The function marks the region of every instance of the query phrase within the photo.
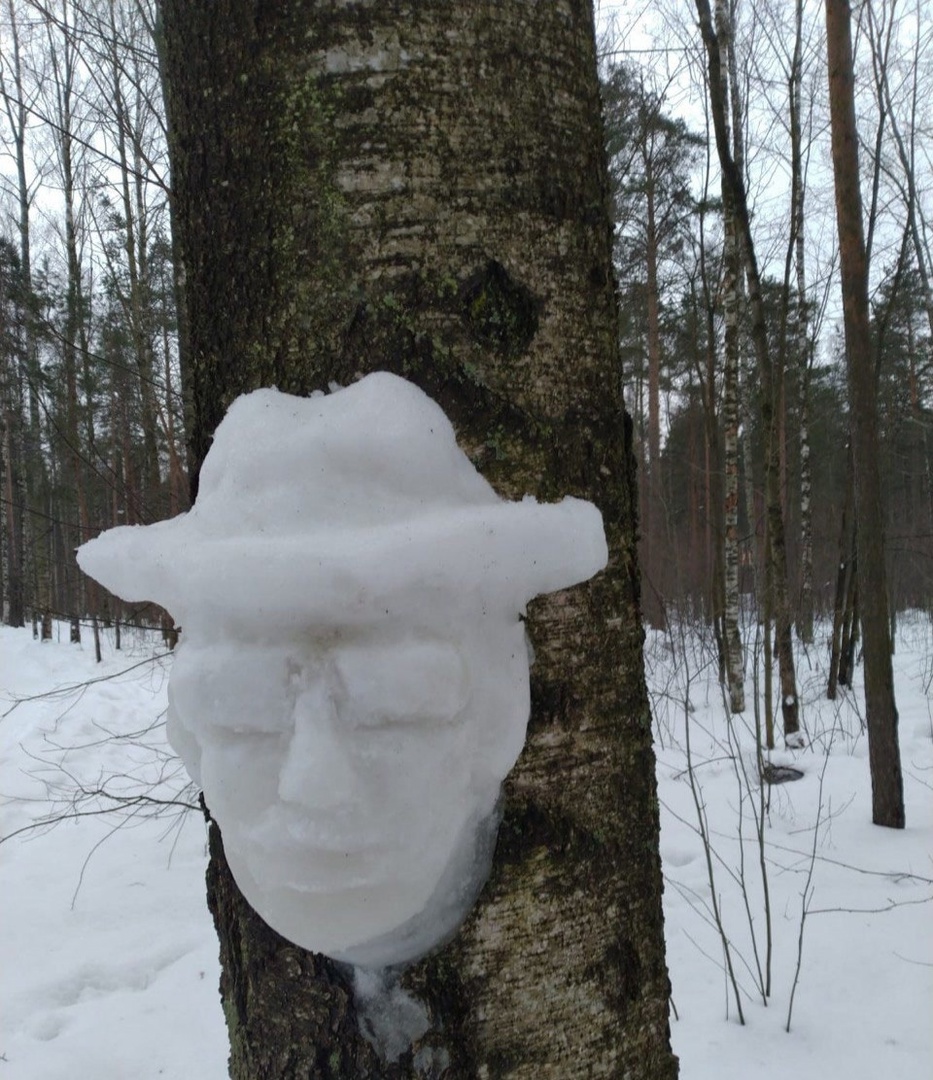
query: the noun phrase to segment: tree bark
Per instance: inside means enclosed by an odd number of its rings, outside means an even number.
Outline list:
[[[878,462],[877,395],[871,344],[867,286],[867,275],[858,166],[858,141],[854,101],[854,83],[849,0],[826,0],[827,45],[832,146],[842,286],[854,469],[859,588],[864,646],[866,709],[872,789],[873,823],[901,829],[905,823],[903,789],[898,740],[898,718],[894,693],[884,547],[880,472]]]
[[[742,262],[736,208],[732,190],[723,172],[721,180],[723,211],[723,280],[722,285],[724,332],[724,354],[722,406],[724,477],[724,641],[731,713],[738,714],[745,710],[744,679],[744,656],[740,630],[739,559],[738,517],[739,507],[738,444],[738,393],[740,348],[739,335],[739,315],[742,275]],[[729,18],[725,3],[719,2],[715,8],[721,54],[728,54]],[[721,57],[719,93],[723,102],[729,100],[727,55]]]
[[[0,372],[5,389],[3,435],[3,479],[6,502],[3,514],[4,534],[3,618],[13,627],[24,627],[26,604],[28,510],[32,507],[30,484],[30,432],[23,405],[26,392],[32,397],[35,392],[30,386],[35,346],[35,335],[30,246],[30,195],[26,169],[26,135],[28,120],[20,49],[17,13],[9,3],[10,68],[13,87],[7,88],[4,70],[0,72],[0,90],[8,120],[15,161],[20,265],[2,268],[10,277],[0,288],[18,296],[15,302],[8,295],[0,298],[18,310],[17,327],[11,329],[10,344],[17,343],[6,359],[5,371]]]
[[[22,558],[24,487],[22,480],[21,443],[18,430],[20,417],[16,408],[15,393],[16,375],[13,357],[8,357],[8,363],[0,366],[0,408],[2,412],[2,434],[0,438],[0,465],[2,469],[2,487],[5,504],[0,519],[3,523],[1,542],[3,546],[0,596],[2,600],[0,620],[13,627],[23,627],[25,623],[23,562]]]
[[[792,189],[792,230],[795,252],[797,315],[797,350],[800,468],[799,493],[800,531],[798,631],[804,644],[812,644],[814,628],[812,515],[811,497],[812,477],[810,456],[809,409],[810,370],[812,359],[809,329],[809,309],[806,285],[805,260],[805,182],[802,141],[802,29],[803,1],[795,0],[795,44],[790,76],[789,98],[790,116]]]
[[[65,584],[56,604],[58,612],[73,617],[84,608],[83,577],[77,570],[73,553],[78,543],[90,534],[80,431],[78,375],[79,359],[87,354],[87,333],[83,273],[79,252],[79,230],[78,213],[80,164],[76,159],[76,147],[81,146],[76,136],[77,121],[75,115],[78,58],[75,28],[70,21],[68,10],[65,6],[54,34],[51,25],[46,26],[52,74],[51,87],[54,98],[57,165],[62,187],[66,273],[65,314],[61,343],[64,381],[63,425],[70,470],[70,488],[75,502],[65,501],[58,509],[63,539],[61,547],[62,561],[58,569]],[[80,638],[80,626],[72,625],[72,642],[76,631]],[[75,518],[81,527],[74,528]]]
[[[845,483],[845,495],[840,525],[839,554],[838,558],[830,652],[830,664],[827,691],[828,700],[836,700],[838,682],[846,683],[843,661],[842,639],[850,592],[849,586],[854,558],[854,481],[851,442],[847,450],[847,467]]]
[[[792,744],[798,742],[799,716],[790,615],[787,591],[787,564],[784,525],[778,480],[779,460],[773,372],[761,288],[741,161],[730,145],[727,101],[723,91],[727,84],[722,69],[722,51],[728,52],[728,42],[722,44],[713,23],[709,0],[696,0],[701,32],[707,54],[709,91],[717,148],[724,184],[730,194],[739,236],[748,286],[752,338],[761,382],[760,398],[762,422],[766,433],[765,484],[769,536],[765,557],[770,562],[781,691],[781,703],[785,740]],[[728,12],[721,0],[717,5],[717,14],[722,20]],[[731,24],[723,24],[722,30],[731,35]]]
[[[635,542],[635,496],[631,431],[622,404],[607,199],[591,6],[509,2],[262,6],[242,0],[165,0],[163,10],[173,177],[189,318],[193,477],[217,424],[236,395],[264,384],[303,394],[378,368],[405,375],[431,394],[453,420],[463,447],[502,495],[549,499],[570,493],[594,500],[603,512],[611,550],[610,568],[591,583],[531,604],[527,623],[536,653],[528,743],[506,786],[506,808],[491,876],[473,912],[450,944],[400,974],[402,986],[426,1008],[431,1027],[397,1062],[381,1062],[361,1032],[346,971],[277,937],[246,906],[227,871],[215,825],[208,893],[221,940],[224,997],[234,1077],[615,1077],[667,1080],[678,1070],[669,1046],[656,797],[650,716],[643,675]]]
[[[646,184],[646,276],[648,375],[648,433],[646,523],[647,542],[642,546],[646,573],[660,596],[645,606],[646,617],[655,629],[664,629],[666,625],[665,599],[666,589],[660,573],[664,558],[662,551],[664,535],[664,510],[660,440],[660,383],[661,361],[660,304],[658,277],[658,232],[656,220],[655,185],[649,153],[645,153]]]
[[[151,520],[157,512],[160,483],[159,449],[157,435],[157,406],[154,381],[155,367],[152,333],[152,290],[148,267],[148,214],[142,190],[142,164],[138,150],[140,134],[136,127],[130,103],[125,100],[123,88],[123,59],[119,51],[114,8],[109,13],[111,39],[108,44],[110,75],[109,91],[112,101],[122,214],[121,231],[127,281],[124,288],[117,287],[118,296],[130,333],[133,357],[138,378],[142,450],[140,474],[140,503],[144,520]],[[129,139],[133,142],[133,161],[130,160]]]

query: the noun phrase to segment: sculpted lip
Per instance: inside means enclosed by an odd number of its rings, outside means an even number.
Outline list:
[[[335,854],[359,855],[371,852],[387,852],[391,849],[403,850],[403,845],[396,843],[390,828],[374,831],[373,823],[358,819],[354,821],[338,816],[311,820],[290,807],[281,803],[269,808],[256,822],[236,823],[237,833],[259,848],[290,849],[303,856],[313,851]]]

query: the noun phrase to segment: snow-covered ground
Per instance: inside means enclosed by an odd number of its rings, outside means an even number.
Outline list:
[[[752,713],[729,727],[710,649],[694,634],[651,635],[646,653],[655,711],[666,891],[666,928],[676,1016],[671,1026],[684,1080],[767,1078],[928,1080],[933,1061],[933,629],[928,616],[901,618],[895,663],[908,828],[898,833],[871,826],[867,742],[859,721],[861,687],[832,704],[825,700],[824,650],[799,655],[802,712],[809,747],[773,757],[804,772],[801,780],[766,789],[763,861],[756,828],[763,801],[757,785]],[[164,742],[165,686],[169,664],[155,635],[125,638],[122,652],[105,637],[103,664],[95,665],[92,644],[35,643],[28,632],[0,628],[0,786],[3,842],[0,846],[0,1080],[59,1080],[66,1076],[104,1080],[222,1080],[226,1075],[226,1036],[217,990],[217,947],[204,899],[205,835],[199,814],[179,807],[195,798]],[[771,992],[765,1008],[759,986],[767,981],[768,923],[762,883],[762,861],[766,871],[772,944]],[[746,1021],[741,1026],[724,962],[724,932]],[[789,1034],[785,1029],[801,949]],[[701,819],[708,839],[709,860],[697,825]],[[30,828],[45,819],[61,819],[54,827]]]
[[[860,719],[863,709],[862,668],[857,670],[855,691],[826,701],[827,648],[798,652],[798,685],[807,749],[775,752],[771,762],[802,770],[804,778],[761,790],[757,782],[752,679],[746,684],[748,714],[728,724],[712,650],[695,636],[649,635],[647,662],[654,707],[662,824],[667,952],[677,1016],[671,1030],[685,1080],[761,1077],[926,1080],[933,1074],[933,626],[927,616],[911,615],[901,618],[894,661],[908,828],[897,832],[872,826],[867,737]],[[746,1021],[740,1025],[711,897],[715,894]],[[770,992],[766,1008],[759,988],[767,983],[768,920],[761,862],[765,867],[772,945]],[[763,848],[756,837],[763,797],[766,802]],[[711,856],[708,864],[698,828],[701,813]]]

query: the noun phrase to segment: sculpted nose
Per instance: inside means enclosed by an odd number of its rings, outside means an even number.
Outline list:
[[[334,706],[324,686],[320,686],[301,693],[295,702],[294,729],[279,780],[279,795],[282,800],[300,805],[312,810],[330,809],[353,799],[355,776],[346,746],[342,739]]]

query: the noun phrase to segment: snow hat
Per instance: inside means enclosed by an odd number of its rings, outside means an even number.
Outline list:
[[[78,549],[81,568],[126,601],[153,600],[166,607],[183,626],[199,618],[300,625],[372,622],[424,610],[424,591],[446,594],[452,605],[492,605],[520,611],[533,596],[586,581],[606,565],[608,555],[600,512],[590,503],[569,497],[557,504],[540,504],[530,496],[515,503],[501,499],[456,444],[454,429],[440,407],[412,383],[382,371],[329,394],[300,398],[265,388],[236,399],[218,428],[201,472],[197,504],[186,514],[152,525],[114,528]]]

